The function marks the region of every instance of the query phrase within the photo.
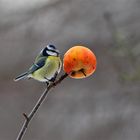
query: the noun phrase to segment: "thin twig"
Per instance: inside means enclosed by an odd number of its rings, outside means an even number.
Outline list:
[[[39,108],[40,106],[43,102],[47,96],[48,95],[48,91],[53,87],[54,87],[58,84],[68,76],[69,75],[65,73],[65,74],[61,76],[58,80],[48,86],[48,88],[46,88],[44,92],[43,92],[41,96],[34,107],[33,108],[31,112],[30,112],[28,116],[26,113],[23,113],[23,115],[25,118],[25,120],[19,133],[16,140],[22,140],[23,137],[25,133],[30,122],[35,114]]]

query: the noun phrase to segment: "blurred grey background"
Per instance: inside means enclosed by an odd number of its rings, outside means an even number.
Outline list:
[[[97,70],[93,75],[86,79],[78,80],[67,78],[61,84],[51,91],[48,97],[32,121],[24,138],[26,140],[102,140],[140,140],[140,51],[140,0],[38,0],[18,0],[14,1],[10,0],[0,0],[0,87],[0,140],[15,140],[18,133],[24,120],[22,113],[29,113],[45,88],[45,84],[32,80],[21,81],[16,83],[12,81],[14,77],[28,69],[32,63],[35,57],[44,46],[49,43],[55,44],[61,52],[61,56],[63,59],[63,54],[71,47],[75,45],[85,45],[95,52],[98,61]]]

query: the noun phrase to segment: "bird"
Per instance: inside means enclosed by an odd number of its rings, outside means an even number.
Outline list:
[[[35,60],[32,66],[25,72],[21,74],[14,79],[14,81],[18,81],[22,79],[27,79],[25,78],[29,79],[32,78],[38,81],[42,82],[46,82],[47,84],[48,85],[56,80],[56,78],[60,71],[62,66],[62,63],[60,57],[60,53],[58,49],[53,45],[52,44],[48,44],[45,48],[42,49],[35,59]]]

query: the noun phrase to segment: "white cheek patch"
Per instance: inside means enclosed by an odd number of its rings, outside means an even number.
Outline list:
[[[57,53],[55,52],[50,51],[46,51],[47,54],[51,56],[57,56]]]

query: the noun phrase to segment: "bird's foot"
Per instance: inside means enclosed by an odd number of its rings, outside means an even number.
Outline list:
[[[47,87],[51,84],[48,82],[46,82]]]

